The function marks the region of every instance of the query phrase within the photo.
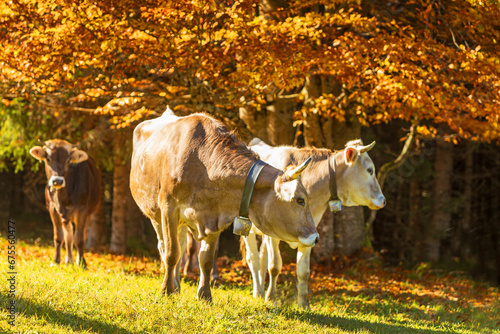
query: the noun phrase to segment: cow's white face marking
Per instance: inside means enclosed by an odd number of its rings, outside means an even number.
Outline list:
[[[293,180],[288,182],[276,183],[275,185],[275,189],[277,197],[284,201],[289,202],[293,201],[297,188],[298,184],[298,180]]]
[[[51,189],[58,189],[62,188],[66,186],[65,179],[64,177],[60,176],[51,176],[51,177],[48,182],[48,184]]]

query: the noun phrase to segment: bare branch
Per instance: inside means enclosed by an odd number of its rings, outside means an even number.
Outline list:
[[[393,161],[387,163],[382,166],[379,171],[377,177],[379,183],[382,190],[384,185],[386,177],[388,172],[397,168],[403,164],[406,160],[410,154],[410,149],[414,142],[416,137],[416,130],[417,124],[413,124],[410,129],[410,133],[409,133],[402,150],[399,156]],[[368,234],[371,229],[372,225],[375,220],[377,212],[376,210],[371,210],[370,214],[367,219],[365,223],[365,229]]]

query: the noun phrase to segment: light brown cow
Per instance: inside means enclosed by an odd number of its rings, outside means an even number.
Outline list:
[[[259,157],[242,143],[220,122],[204,114],[195,114],[184,117],[177,117],[168,109],[161,117],[140,123],[134,131],[132,164],[130,178],[130,184],[133,197],[143,212],[150,218],[158,237],[158,248],[165,267],[165,275],[161,290],[169,294],[180,290],[180,284],[177,265],[181,254],[180,240],[185,240],[183,234],[187,227],[196,239],[202,241],[199,257],[200,279],[197,296],[211,301],[210,280],[210,271],[212,267],[216,242],[221,231],[228,227],[238,213],[247,173]],[[257,180],[250,205],[250,219],[262,232],[278,238],[310,247],[317,243],[318,237],[312,217],[309,210],[307,194],[294,169],[284,172],[266,164]]]
[[[311,157],[312,160],[307,170],[300,176],[309,196],[311,213],[317,226],[328,207],[330,198],[338,196],[343,206],[366,206],[375,210],[385,207],[386,201],[375,175],[375,167],[367,152],[374,146],[375,142],[364,147],[360,139],[348,142],[344,150],[333,152],[327,149],[297,148],[288,146],[274,147],[268,145],[256,138],[250,142],[249,147],[259,155],[261,159],[278,168],[299,161],[305,157]],[[263,296],[266,273],[269,266],[270,282],[266,295],[266,300],[274,299],[276,291],[276,282],[282,266],[279,246],[280,238],[272,238],[264,236],[260,252],[257,246],[255,234],[262,234],[254,225],[249,236],[245,238],[246,248],[246,256],[252,273],[254,297]],[[310,260],[311,248],[299,245],[297,256],[298,300],[299,305],[305,308],[309,308],[308,293],[308,283],[310,271]],[[332,183],[336,183],[337,194],[331,194]]]
[[[87,153],[74,147],[71,143],[60,139],[53,139],[43,143],[43,147],[37,146],[31,148],[30,153],[34,158],[45,163],[45,168],[48,181],[45,191],[46,204],[50,214],[54,230],[55,253],[54,262],[58,265],[61,260],[60,251],[64,239],[66,250],[65,262],[68,264],[73,262],[72,252],[73,244],[73,223],[75,227],[74,239],[77,251],[76,263],[86,268],[86,262],[84,256],[84,249],[90,218],[92,214],[98,207],[101,201],[101,178],[95,162]]]

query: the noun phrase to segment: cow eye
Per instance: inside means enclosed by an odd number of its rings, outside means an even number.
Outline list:
[[[49,164],[51,162],[51,158],[50,157],[46,157],[46,160]]]
[[[374,171],[373,168],[368,168],[367,170],[370,175],[373,175]]]
[[[305,202],[304,198],[299,197],[299,198],[296,199],[296,201],[299,205],[304,206],[305,206]]]

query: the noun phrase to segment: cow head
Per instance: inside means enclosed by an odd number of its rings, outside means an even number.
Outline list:
[[[30,154],[39,161],[44,161],[49,187],[56,190],[66,186],[65,177],[70,164],[77,164],[88,159],[87,153],[78,149],[68,142],[60,139],[48,140],[50,141],[43,142],[44,147],[36,146],[30,149]]]
[[[299,243],[310,247],[316,245],[319,240],[314,221],[309,210],[309,200],[305,189],[300,180],[300,175],[310,162],[310,158],[299,167],[290,166],[285,169],[285,172],[274,179],[274,191],[263,193],[259,199],[260,210],[256,213],[259,219],[255,219],[255,224],[259,230],[266,234],[295,244]]]
[[[386,204],[386,200],[377,181],[374,164],[367,152],[373,148],[376,142],[374,142],[364,147],[361,140],[355,140],[347,143],[345,149],[337,154],[337,168],[336,172],[339,173],[337,177],[337,186],[339,198],[344,206],[366,206],[374,210],[383,208]],[[339,161],[339,154],[343,154],[343,163]]]

